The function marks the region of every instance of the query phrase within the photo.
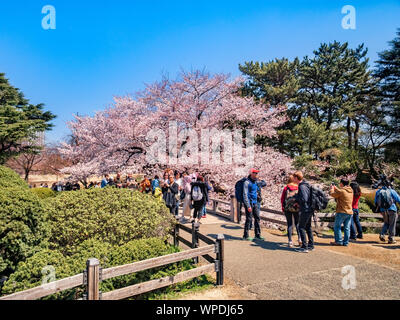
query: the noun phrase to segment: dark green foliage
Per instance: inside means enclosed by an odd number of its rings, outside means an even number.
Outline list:
[[[0,188],[0,275],[8,275],[15,270],[17,263],[32,255],[41,243],[46,237],[45,212],[42,204],[39,198],[27,189],[16,187],[11,187],[7,188]]]
[[[38,132],[43,132],[52,128],[51,122],[55,117],[52,113],[43,111],[43,104],[33,105],[26,100],[20,90],[10,85],[8,81],[5,77],[4,73],[0,73],[0,164],[4,164],[9,159],[22,153],[34,151],[37,148],[25,144],[26,141],[35,138]]]
[[[51,247],[65,252],[69,252],[82,242],[88,239],[97,239],[112,244],[122,244],[135,239],[157,237],[164,238],[171,229],[175,221],[163,202],[153,197],[142,193],[124,189],[104,188],[106,189],[93,189],[70,192],[65,192],[54,198],[46,199],[46,208],[48,212],[51,234],[50,241]]]
[[[86,267],[86,260],[95,256],[99,259],[102,267],[107,268],[130,263],[177,252],[178,249],[165,243],[161,238],[150,238],[149,239],[133,240],[121,246],[115,246],[96,240],[88,240],[79,245],[71,255],[64,255],[57,250],[51,250],[45,249],[19,264],[17,270],[4,285],[3,290],[3,294],[9,294],[41,285],[44,274],[48,274],[44,271],[46,266],[50,266],[54,267],[56,280],[81,273]],[[101,292],[106,292],[138,283],[167,276],[174,275],[182,271],[193,268],[192,264],[188,260],[170,265],[140,272],[103,281],[100,288]],[[78,288],[67,290],[58,294],[47,297],[44,299],[75,299],[81,297],[84,291],[83,286]],[[189,281],[179,286],[195,285],[195,281]],[[162,292],[174,289],[170,288],[157,291]]]

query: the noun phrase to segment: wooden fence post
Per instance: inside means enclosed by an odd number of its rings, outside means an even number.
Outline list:
[[[198,224],[200,223],[195,223],[193,220],[192,225],[192,248],[194,249],[199,247],[199,241],[197,233],[199,232],[200,225]],[[194,257],[193,259],[193,263],[196,264],[200,263],[199,262],[199,258],[198,257]]]
[[[213,199],[213,205],[212,212],[215,214],[217,210],[217,201]]]
[[[231,195],[231,203],[230,207],[231,211],[230,220],[236,223],[239,222],[238,211],[238,204],[237,200],[234,195]]]
[[[217,265],[216,264],[217,274],[217,284],[218,286],[222,286],[224,281],[224,235],[222,234],[218,234],[217,239],[217,257],[216,261]]]
[[[86,294],[87,300],[100,300],[99,282],[100,280],[100,264],[99,260],[95,258],[90,258],[92,259],[87,260],[86,277],[86,286],[87,290]]]
[[[174,227],[174,245],[175,247],[179,247],[179,238],[178,240],[179,233],[179,220],[177,217],[176,221],[177,219],[176,223],[177,222],[175,226]]]

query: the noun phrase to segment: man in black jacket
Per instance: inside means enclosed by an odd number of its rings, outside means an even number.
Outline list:
[[[312,218],[314,213],[311,204],[311,185],[306,181],[305,181],[302,173],[303,172],[299,171],[294,174],[294,183],[299,185],[297,197],[297,202],[299,203],[300,209],[299,228],[302,246],[298,249],[295,250],[298,252],[307,253],[310,251],[314,250],[314,246],[312,226]],[[306,234],[308,238],[308,243],[307,241]]]

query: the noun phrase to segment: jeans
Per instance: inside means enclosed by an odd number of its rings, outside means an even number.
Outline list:
[[[310,212],[302,212],[300,213],[299,222],[299,228],[300,236],[302,243],[302,248],[305,249],[313,249],[314,247],[313,235],[312,226],[311,222],[312,222],[313,213],[312,211]],[[307,236],[308,238],[308,245],[307,242]]]
[[[287,221],[287,228],[288,238],[289,242],[292,242],[293,224],[293,218],[294,220],[294,224],[296,228],[297,234],[300,240],[299,221],[299,213],[295,212],[285,212],[285,216]]]
[[[359,218],[359,210],[357,209],[353,209],[353,220],[352,218],[351,223],[350,238],[352,239],[361,238],[363,234],[362,229]]]
[[[246,215],[246,219],[244,231],[244,238],[248,238],[249,236],[249,231],[251,227],[253,217],[254,219],[254,225],[255,237],[260,237],[261,235],[260,220],[260,212],[259,207],[256,202],[255,204],[251,204],[251,206],[252,212],[249,212],[247,207],[245,206]]]
[[[384,224],[381,233],[381,235],[385,236],[388,231],[389,233],[389,240],[394,240],[394,238],[396,234],[397,214],[397,212],[390,210],[386,213],[382,213],[384,214]],[[385,215],[385,214],[386,214],[386,218]]]
[[[171,206],[173,207],[168,207],[170,211],[171,214],[175,215],[176,207],[177,206]]]
[[[201,219],[203,215],[203,211],[205,207],[205,205],[200,207],[196,206],[194,208],[193,218],[196,219],[196,218]]]
[[[344,213],[336,213],[335,219],[334,230],[335,242],[339,244],[348,245],[350,237],[350,230],[352,215]],[[342,235],[341,228],[342,224],[344,227],[344,239],[342,239]]]
[[[175,212],[175,216],[178,216],[179,214],[180,201],[177,201],[176,203]]]

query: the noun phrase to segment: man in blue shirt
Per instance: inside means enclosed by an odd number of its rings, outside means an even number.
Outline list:
[[[259,188],[257,184],[258,175],[259,171],[255,169],[250,169],[250,175],[244,183],[243,188],[243,200],[245,208],[246,214],[246,219],[243,238],[247,240],[252,240],[249,236],[249,232],[251,225],[252,219],[254,216],[254,224],[255,238],[261,240],[265,240],[261,236],[260,219],[260,209],[258,203],[257,192]]]
[[[105,188],[108,184],[109,175],[107,174],[106,174],[103,179],[101,183],[101,188]]]
[[[397,218],[397,208],[396,203],[400,203],[400,198],[397,192],[390,188],[390,183],[384,181],[383,187],[376,192],[375,201],[375,205],[379,206],[380,211],[384,217],[384,225],[381,232],[380,237],[381,241],[385,242],[385,235],[388,230],[389,232],[389,239],[388,243],[392,244],[396,243],[395,237]],[[389,203],[387,205],[387,201],[382,201],[386,194],[389,199]],[[386,202],[386,205],[390,207],[385,208],[385,204],[382,204],[382,202]]]

